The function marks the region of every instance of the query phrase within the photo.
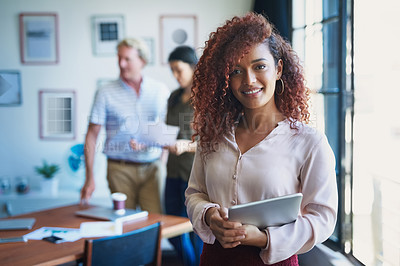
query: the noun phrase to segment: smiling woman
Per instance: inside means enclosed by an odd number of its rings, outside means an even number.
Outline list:
[[[305,86],[302,70],[297,56],[289,45],[263,16],[251,13],[241,17],[235,17],[211,34],[196,69],[192,94],[194,106],[194,128],[199,141],[186,193],[186,207],[195,232],[205,241],[199,265],[298,265],[297,255],[306,252],[329,237],[335,226],[337,210],[337,193],[334,155],[324,135],[307,125],[309,114],[307,102],[309,91]],[[293,194],[303,193],[300,213],[295,222],[283,226],[259,228],[254,224],[245,224],[235,221],[228,220],[227,208],[241,204]]]

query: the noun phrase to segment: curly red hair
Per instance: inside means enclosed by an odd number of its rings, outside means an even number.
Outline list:
[[[290,120],[291,127],[295,128],[296,121],[308,123],[310,115],[308,109],[309,91],[304,82],[303,70],[298,57],[289,44],[277,32],[272,25],[264,16],[251,12],[242,17],[234,17],[209,35],[209,40],[205,43],[205,48],[195,71],[191,98],[194,108],[194,116],[193,127],[195,131],[192,139],[198,138],[201,151],[204,155],[216,150],[217,145],[226,134],[231,131],[233,125],[242,112],[242,105],[234,96],[229,86],[230,74],[237,63],[254,45],[261,43],[267,43],[276,65],[281,58],[283,62],[283,72],[281,78],[284,83],[284,90],[281,95],[275,94],[275,100],[278,110]],[[277,81],[277,88],[282,87],[281,82]],[[280,92],[283,88],[275,90]]]

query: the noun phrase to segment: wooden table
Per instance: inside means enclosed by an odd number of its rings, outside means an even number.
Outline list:
[[[21,242],[0,244],[0,266],[11,265],[15,266],[20,265],[55,265],[73,261],[83,258],[85,238],[72,242],[68,242],[56,244],[41,240],[29,240],[25,243]],[[0,231],[0,238],[21,236],[42,227],[52,227],[79,228],[82,222],[92,222],[96,220],[82,217],[74,215],[76,211],[88,208],[89,206],[84,207],[76,205],[62,207],[11,217],[12,218],[37,218],[34,227],[30,230]],[[129,232],[160,221],[162,224],[162,238],[168,238],[192,231],[192,226],[189,219],[182,217],[149,213],[148,217],[138,220],[124,223],[124,232]]]

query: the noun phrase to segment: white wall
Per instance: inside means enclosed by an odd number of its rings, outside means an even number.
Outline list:
[[[167,14],[192,14],[198,17],[198,46],[202,47],[210,32],[214,30],[234,15],[242,15],[253,7],[253,1],[243,0],[204,0],[200,1],[188,0],[149,0],[145,1],[133,0],[34,0],[0,0],[0,70],[17,70],[21,72],[22,94],[22,105],[11,107],[0,107],[0,177],[5,176],[12,178],[19,176],[28,176],[34,186],[38,178],[34,171],[34,166],[41,164],[43,159],[53,163],[57,163],[64,167],[59,175],[62,186],[78,189],[84,178],[73,176],[65,169],[68,149],[74,144],[83,142],[87,126],[87,119],[96,87],[97,80],[103,78],[116,78],[118,74],[117,59],[113,56],[93,56],[91,38],[91,16],[106,14],[124,14],[126,37],[152,37],[155,41],[156,65],[146,68],[145,73],[166,83],[171,90],[177,87],[168,67],[160,65],[159,30],[159,16]],[[42,66],[22,65],[19,53],[19,30],[18,15],[22,12],[56,12],[59,18],[59,39],[60,61],[57,65]],[[49,141],[39,139],[38,116],[38,92],[42,89],[74,89],[77,93],[77,138],[73,141]],[[96,165],[98,193],[103,193],[106,187],[105,178],[105,159],[99,150]]]

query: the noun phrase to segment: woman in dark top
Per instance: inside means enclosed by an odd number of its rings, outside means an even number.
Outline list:
[[[191,47],[185,46],[180,46],[171,52],[168,59],[172,73],[181,87],[172,92],[168,101],[167,124],[180,127],[176,144],[171,146],[166,147],[169,151],[169,155],[167,165],[167,175],[165,195],[165,206],[167,214],[187,217],[184,194],[187,187],[196,148],[196,143],[191,140],[193,133],[191,126],[193,115],[193,108],[190,101],[192,82],[197,59],[195,52]],[[180,257],[182,258],[184,265],[198,265],[203,243],[197,235],[192,233],[169,239]]]

